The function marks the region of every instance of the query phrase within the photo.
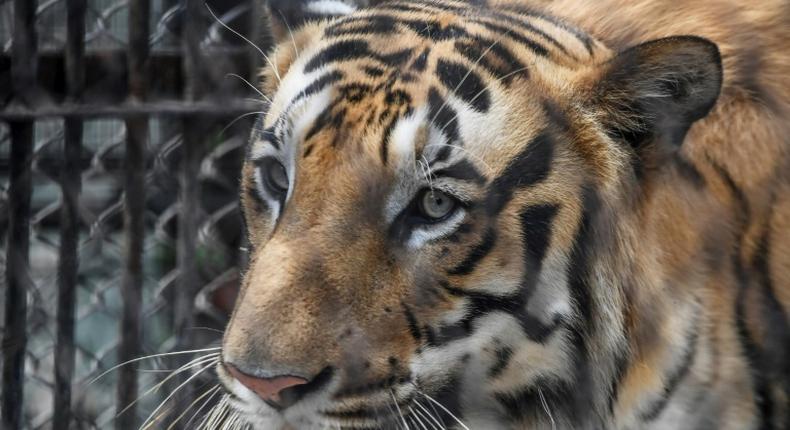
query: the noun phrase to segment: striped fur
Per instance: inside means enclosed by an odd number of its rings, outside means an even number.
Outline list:
[[[217,367],[236,408],[253,429],[391,428],[520,429],[781,429],[790,427],[790,115],[790,2],[773,0],[756,3],[731,0],[587,0],[517,1],[391,0],[361,4],[314,0],[273,3],[272,25],[280,41],[264,73],[263,91],[272,104],[253,132],[242,176],[242,199],[251,247],[249,268],[223,344],[223,361],[258,376],[291,375],[318,380],[298,402],[278,412]],[[417,195],[434,188],[457,198],[457,210],[440,221],[427,223],[415,216]],[[269,175],[282,164],[289,187],[278,192]]]

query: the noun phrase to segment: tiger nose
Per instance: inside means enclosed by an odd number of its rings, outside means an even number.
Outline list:
[[[254,392],[269,405],[278,409],[282,409],[289,406],[297,400],[292,396],[283,396],[282,394],[291,388],[306,384],[310,381],[303,378],[294,376],[277,376],[269,378],[254,376],[243,372],[233,365],[226,363],[225,366],[231,375],[249,389]]]

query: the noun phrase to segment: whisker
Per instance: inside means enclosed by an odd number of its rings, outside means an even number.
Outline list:
[[[214,19],[219,23],[225,28],[242,39],[256,49],[263,57],[267,61],[269,65],[272,69],[276,77],[280,83],[282,82],[279,74],[277,69],[263,50],[254,43],[244,36],[224,23],[224,22],[219,19],[208,4],[204,4]]]
[[[437,420],[421,403],[419,399],[415,399],[414,402],[418,409],[414,411],[424,416],[426,416],[434,429],[441,429],[445,426]]]
[[[556,430],[556,425],[555,421],[544,396],[541,389],[539,387],[537,388],[542,407],[543,407],[549,418],[551,423],[552,429],[552,430]]]
[[[406,430],[409,430],[410,428],[406,422],[406,421],[401,411],[396,398],[391,388],[390,391],[391,397],[396,408],[397,412],[401,419],[403,423]]]
[[[191,428],[190,425],[198,416],[203,409],[207,406],[216,395],[222,391],[220,385],[216,385],[211,391],[213,392],[198,408],[189,419],[184,426],[186,428]]]
[[[196,350],[180,351],[164,353],[150,355],[133,359],[117,365],[107,370],[88,382],[87,386],[91,385],[103,377],[115,370],[126,365],[148,359],[171,356],[178,355],[197,353],[202,352],[215,351],[219,351],[222,347],[211,347],[213,348],[198,349]]]
[[[409,414],[408,415],[412,422],[416,422],[423,430],[428,430],[418,415],[416,415],[412,407],[411,406],[408,410]]]
[[[278,12],[282,18],[288,30],[294,49],[297,58],[299,55],[299,51],[297,45],[296,46],[294,35],[288,21],[285,16],[279,8]]]
[[[141,400],[159,389],[171,379],[179,374],[196,367],[201,366],[211,361],[215,361],[220,354],[212,354],[208,356],[203,356],[189,362],[174,371],[168,376],[158,383],[148,389],[136,399],[116,414],[116,418],[124,413],[136,404]]]
[[[220,135],[222,135],[231,127],[237,122],[243,118],[251,115],[266,114],[266,112],[264,111],[255,111],[246,113],[240,115],[235,118],[220,131]]]
[[[210,363],[198,371],[188,378],[183,382],[165,398],[153,412],[146,419],[139,429],[146,430],[152,427],[157,421],[150,421],[162,407],[168,403],[171,398],[185,386],[201,374],[214,366],[211,365],[215,363]]]
[[[229,77],[234,77],[240,80],[246,85],[252,89],[258,94],[266,101],[272,104],[272,100],[261,91],[255,86],[242,76],[235,73],[229,73],[224,76]]]
[[[219,404],[215,405],[205,417],[197,429],[205,429],[210,430],[216,429],[215,423],[227,412],[229,399],[228,395],[224,395],[218,403]]]
[[[173,422],[167,427],[167,430],[172,430],[176,425],[189,411],[193,407],[202,399],[210,394],[210,393],[215,392],[220,388],[217,384],[214,387],[209,389],[204,393],[196,398]]]
[[[423,396],[430,401],[440,408],[458,423],[464,430],[470,430],[464,423],[445,407],[439,402],[427,394],[422,392],[423,391],[418,391],[419,394]]]

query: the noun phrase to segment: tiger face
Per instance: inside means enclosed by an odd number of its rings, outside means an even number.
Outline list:
[[[242,173],[242,201],[250,245],[250,259],[239,298],[225,335],[219,374],[240,417],[256,429],[389,428],[425,425],[435,428],[506,428],[544,418],[543,403],[565,397],[579,401],[589,394],[591,417],[604,407],[596,400],[617,371],[610,358],[629,347],[622,331],[627,322],[615,310],[624,306],[620,279],[603,273],[600,267],[627,263],[617,251],[618,222],[631,222],[627,211],[615,215],[612,206],[624,207],[638,189],[650,162],[679,144],[690,125],[709,111],[717,96],[721,78],[717,47],[700,38],[682,37],[647,43],[618,54],[559,20],[529,10],[485,8],[453,2],[392,2],[361,10],[339,1],[293,2],[271,15],[284,38],[267,60],[264,94],[271,104],[254,129]],[[551,420],[568,427],[584,417],[558,413]],[[339,16],[312,20],[327,13]]]

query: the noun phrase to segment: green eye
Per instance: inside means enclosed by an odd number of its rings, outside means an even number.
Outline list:
[[[456,200],[445,193],[437,190],[424,190],[419,200],[419,209],[422,216],[432,221],[437,221],[446,217],[455,210],[457,204]]]

